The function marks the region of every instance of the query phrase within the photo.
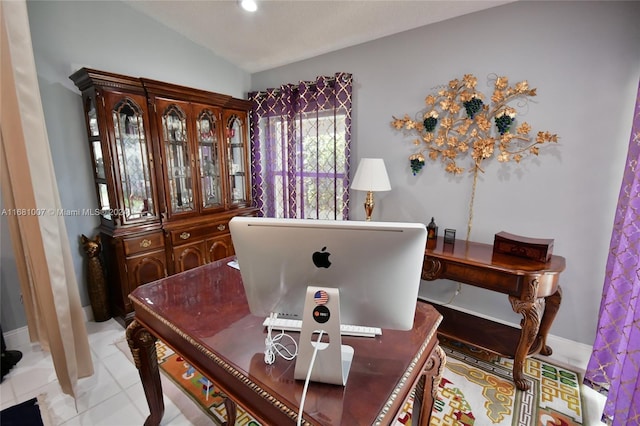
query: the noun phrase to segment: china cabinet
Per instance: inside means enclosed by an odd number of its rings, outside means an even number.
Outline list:
[[[249,102],[229,96],[185,87],[163,82],[83,68],[69,76],[81,92],[101,223],[100,227],[113,315],[125,318],[133,311],[127,295],[138,286],[234,254],[228,223],[234,215],[256,215],[250,197],[248,133]]]

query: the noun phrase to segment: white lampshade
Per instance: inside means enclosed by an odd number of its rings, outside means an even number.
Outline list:
[[[391,190],[390,184],[385,165],[383,159],[377,158],[362,158],[359,163],[357,170],[351,185],[351,188],[355,190],[370,191],[387,191]]]

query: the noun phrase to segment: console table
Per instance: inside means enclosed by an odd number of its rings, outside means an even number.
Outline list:
[[[508,295],[513,311],[522,315],[521,329],[508,326],[470,315],[444,306],[434,305],[444,317],[438,332],[443,335],[514,359],[513,378],[518,389],[525,390],[529,388],[529,382],[524,378],[523,371],[524,362],[527,356],[536,353],[550,355],[552,350],[546,343],[547,335],[560,305],[562,292],[559,283],[559,275],[565,268],[565,258],[555,255],[546,263],[532,261],[508,255],[493,254],[493,245],[457,240],[452,244],[445,244],[443,238],[438,238],[435,248],[426,249],[422,275],[423,280],[447,279]]]
[[[165,409],[154,341],[159,338],[215,384],[229,397],[225,403],[229,425],[235,424],[236,401],[264,425],[295,425],[304,382],[294,380],[293,362],[278,358],[274,364],[267,366],[264,362],[264,344],[266,333],[262,318],[250,314],[239,271],[226,264],[231,258],[227,258],[137,288],[129,295],[136,316],[127,329],[127,339],[140,375],[150,410],[145,426],[159,425]],[[413,329],[408,331],[383,330],[382,335],[375,338],[343,337],[343,343],[354,347],[355,353],[346,387],[313,382],[309,385],[303,417],[304,425],[387,425],[393,422],[414,389],[415,395],[413,418],[414,424],[427,426],[444,362],[444,353],[437,344],[437,329],[442,317],[431,305],[418,301]],[[300,333],[290,333],[296,340]]]

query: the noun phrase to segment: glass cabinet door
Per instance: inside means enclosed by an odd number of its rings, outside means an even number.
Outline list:
[[[106,179],[104,159],[101,146],[101,142],[99,141],[92,141],[91,144],[93,157],[94,161],[95,175],[97,179],[104,180]]]
[[[98,126],[97,115],[94,98],[92,97],[87,99],[86,117],[88,121],[87,122],[87,128],[89,132],[89,138],[95,137],[99,137],[100,135]]]
[[[109,198],[107,179],[105,169],[105,158],[103,154],[102,143],[98,123],[98,118],[95,101],[94,94],[85,98],[85,106],[88,136],[92,158],[94,172],[94,176],[97,189],[98,200],[102,218],[108,221],[112,221],[111,208]]]
[[[201,203],[202,209],[219,208],[224,206],[224,200],[222,194],[222,183],[220,169],[219,152],[219,120],[220,112],[209,107],[206,107],[197,113],[196,124],[196,135],[198,150],[198,156],[200,179],[200,193]]]
[[[246,145],[245,126],[246,114],[231,112],[226,114],[225,123],[225,131],[227,154],[230,204],[243,204],[247,203],[248,195],[248,179],[247,181],[248,173],[246,159]]]
[[[170,103],[158,101],[158,105],[163,107],[158,110],[162,111],[161,118],[161,132],[163,140],[165,162],[168,184],[168,206],[171,215],[195,211],[193,188],[194,187],[192,163],[193,159],[189,147],[189,137],[188,133],[186,109],[175,102]]]
[[[122,209],[118,213],[123,224],[148,219],[148,216],[156,216],[156,207],[154,203],[152,179],[152,174],[149,157],[149,142],[146,135],[143,110],[140,105],[144,105],[145,100],[143,96],[136,101],[134,97],[125,96],[111,104],[111,118],[113,126],[115,154],[118,167],[116,176],[118,188],[116,192],[120,199],[118,204]],[[96,172],[99,177],[103,172],[100,168],[98,156],[102,155],[94,143],[94,155],[96,159]],[[103,189],[99,188],[99,196],[104,209]]]

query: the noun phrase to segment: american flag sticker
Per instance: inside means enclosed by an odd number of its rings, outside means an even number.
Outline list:
[[[314,300],[317,305],[323,305],[327,303],[328,301],[328,295],[326,291],[323,290],[319,290],[315,292],[314,296]]]

